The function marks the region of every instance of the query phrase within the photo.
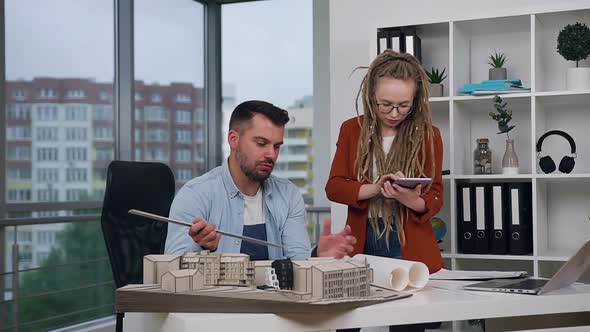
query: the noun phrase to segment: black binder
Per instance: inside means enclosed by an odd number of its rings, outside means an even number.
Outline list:
[[[475,249],[474,253],[481,254],[488,254],[490,245],[489,241],[490,219],[491,215],[489,209],[490,194],[489,191],[490,190],[489,185],[483,184],[474,184],[472,187],[474,198],[472,201],[472,211],[474,211],[475,227]]]
[[[505,185],[499,183],[490,185],[490,205],[489,209],[491,222],[490,233],[490,253],[499,255],[508,253],[508,235],[506,217],[506,190]]]
[[[475,192],[469,183],[458,183],[456,187],[457,191],[456,193],[457,197],[457,219],[459,243],[459,253],[471,254],[475,252],[475,234],[474,236],[475,228],[474,212],[475,203],[474,205]]]
[[[506,186],[507,206],[506,213],[507,215],[509,235],[509,253],[516,255],[524,255],[532,253],[532,188],[531,183],[524,182],[522,183],[508,183]]]

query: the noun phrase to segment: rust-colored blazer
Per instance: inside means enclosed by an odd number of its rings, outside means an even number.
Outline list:
[[[344,122],[341,126],[337,143],[337,148],[331,168],[329,179],[325,189],[328,198],[332,201],[348,205],[347,225],[351,226],[352,234],[358,239],[352,255],[363,252],[366,239],[366,230],[368,218],[368,200],[358,201],[358,195],[360,188],[364,183],[358,181],[354,167],[357,154],[357,146],[361,131],[357,116]],[[401,248],[403,259],[418,261],[425,263],[428,267],[431,274],[443,268],[443,262],[433,229],[429,220],[440,211],[443,204],[442,164],[443,154],[443,146],[439,129],[434,127],[435,175],[429,192],[422,195],[427,211],[420,214],[408,209],[409,215],[404,227],[406,239],[406,244]],[[430,174],[431,156],[426,153],[425,174]],[[426,136],[426,147],[428,147],[430,138]],[[363,121],[362,115],[359,121]]]

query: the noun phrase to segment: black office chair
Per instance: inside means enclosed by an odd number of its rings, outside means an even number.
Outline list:
[[[142,217],[128,214],[128,209],[137,209],[164,216],[168,216],[170,208],[175,192],[175,182],[173,173],[167,165],[161,163],[145,162],[113,161],[108,166],[106,187],[101,216],[101,224],[115,283],[117,288],[130,284],[143,283],[143,256],[150,254],[163,254],[167,232],[167,224]],[[124,313],[117,313],[116,332],[122,331]]]

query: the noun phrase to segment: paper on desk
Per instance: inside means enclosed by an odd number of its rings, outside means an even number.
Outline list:
[[[427,284],[429,277],[429,271],[426,265],[420,262],[397,259],[362,254],[358,254],[353,257],[356,260],[364,261],[366,259],[373,271],[373,284],[398,291],[404,291],[409,292],[422,289]]]
[[[450,270],[442,269],[437,272],[430,275],[430,279],[435,280],[484,280],[504,278],[516,278],[523,277],[527,275],[527,271],[476,271],[454,270]]]

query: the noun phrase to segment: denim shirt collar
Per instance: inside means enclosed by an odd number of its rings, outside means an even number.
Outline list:
[[[236,197],[240,192],[231,175],[229,168],[229,158],[224,161],[222,166],[223,170],[222,175],[222,180],[226,191],[232,199]],[[263,187],[263,194],[266,199],[270,198],[271,192],[272,190],[269,181],[272,181],[270,177],[262,183]]]

